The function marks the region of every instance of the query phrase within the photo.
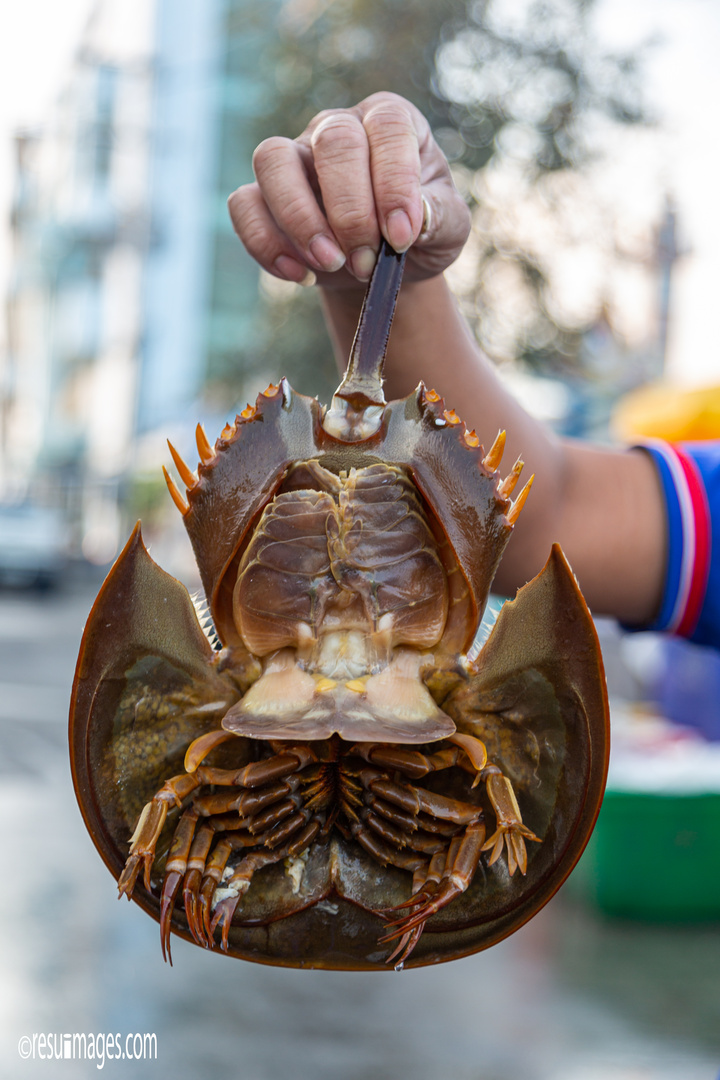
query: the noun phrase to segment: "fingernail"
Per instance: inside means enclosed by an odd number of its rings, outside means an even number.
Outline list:
[[[398,209],[391,212],[388,216],[386,223],[387,237],[393,248],[399,253],[406,251],[413,242],[413,232],[411,223],[407,214],[404,210]]]
[[[353,274],[360,280],[365,281],[369,279],[374,268],[377,259],[377,255],[375,250],[367,245],[354,251],[350,257],[350,263]]]
[[[319,234],[312,239],[308,246],[311,253],[321,269],[331,272],[339,270],[346,263],[346,257],[336,244],[326,236]]]
[[[280,255],[274,261],[273,265],[278,274],[285,279],[300,284],[304,283],[304,280],[308,274],[308,268],[290,256],[284,255]]]

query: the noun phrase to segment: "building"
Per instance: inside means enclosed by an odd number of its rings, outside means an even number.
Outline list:
[[[149,27],[137,3],[132,30],[128,24],[134,8],[99,2],[87,28],[67,82],[44,129],[17,136],[17,177],[12,217],[14,263],[7,302],[9,356],[5,384],[3,478],[6,496],[30,496],[63,507],[87,556],[104,562],[118,542],[118,488],[131,456],[142,330],[140,297],[149,237],[148,187],[152,77]]]
[[[145,277],[143,362],[138,402],[138,430],[144,433],[181,420],[194,425],[205,407],[201,400],[206,381],[230,366],[240,364],[257,342],[258,271],[233,234],[226,206],[227,197],[239,184],[252,179],[251,158],[254,145],[252,121],[261,101],[265,80],[259,64],[263,41],[272,30],[274,2],[259,6],[246,0],[158,0],[155,39],[154,133],[150,198],[153,227]]]
[[[258,341],[258,271],[232,232],[226,206],[227,194],[252,176],[253,118],[263,99],[262,44],[272,32],[276,1],[259,7],[247,0],[122,0],[98,0],[55,110],[42,131],[21,133],[17,140],[17,176],[12,221],[14,268],[7,303],[9,354],[3,381],[2,478],[6,497],[32,496],[64,508],[85,555],[100,562],[114,555],[121,533],[120,508],[127,475],[158,455],[159,433],[191,432],[198,419],[222,420],[237,402],[203,401],[207,379],[247,363]]]

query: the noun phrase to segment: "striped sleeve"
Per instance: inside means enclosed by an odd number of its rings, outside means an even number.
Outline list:
[[[642,629],[666,631],[705,644],[720,646],[720,478],[720,442],[673,444],[650,439],[641,446],[653,458],[661,481],[666,507],[667,533],[667,554],[666,577],[661,607],[655,621]]]

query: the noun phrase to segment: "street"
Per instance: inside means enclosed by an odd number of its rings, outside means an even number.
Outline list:
[[[20,1059],[18,1041],[35,1033],[155,1033],[158,1060],[104,1060],[103,1071],[119,1076],[183,1078],[230,1075],[240,1080],[388,1080],[392,1078],[474,1080],[716,1080],[720,1071],[720,930],[716,927],[667,928],[600,919],[571,897],[560,895],[524,929],[486,953],[435,968],[388,975],[291,971],[234,961],[174,939],[172,968],[162,962],[158,926],[133,903],[117,902],[115,885],[86,834],[72,791],[66,744],[67,707],[81,629],[98,585],[85,583],[46,596],[18,591],[0,592],[0,757],[4,882],[1,893],[2,991],[0,1076],[70,1078],[97,1076],[99,1061]]]

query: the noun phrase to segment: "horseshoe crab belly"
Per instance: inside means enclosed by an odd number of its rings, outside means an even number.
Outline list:
[[[249,651],[265,659],[263,675],[222,721],[225,728],[258,738],[326,738],[335,731],[345,738],[420,742],[448,735],[455,725],[438,709],[419,677],[424,652],[439,641],[448,615],[447,580],[419,496],[404,470],[380,464],[335,476],[315,464],[313,479],[330,490],[282,490],[264,511],[240,564],[233,598],[235,623]]]
[[[336,476],[316,467],[316,474],[326,473],[331,490],[296,490],[279,493],[265,509],[240,564],[234,595],[234,620],[249,651],[260,657],[284,647],[299,648],[304,655],[313,641],[311,665],[318,662],[323,651],[319,641],[326,634],[359,632],[360,636],[382,634],[387,646],[408,645],[425,650],[438,642],[447,618],[447,583],[435,541],[414,485],[402,470],[388,465],[376,465]],[[352,651],[357,653],[360,644],[354,635]]]
[[[335,512],[335,502],[328,492],[294,491],[277,495],[265,509],[240,564],[233,599],[233,615],[236,626],[249,650],[256,656],[263,656],[285,647],[296,648],[309,637],[315,638],[329,598],[335,589],[327,540],[327,521]]]

